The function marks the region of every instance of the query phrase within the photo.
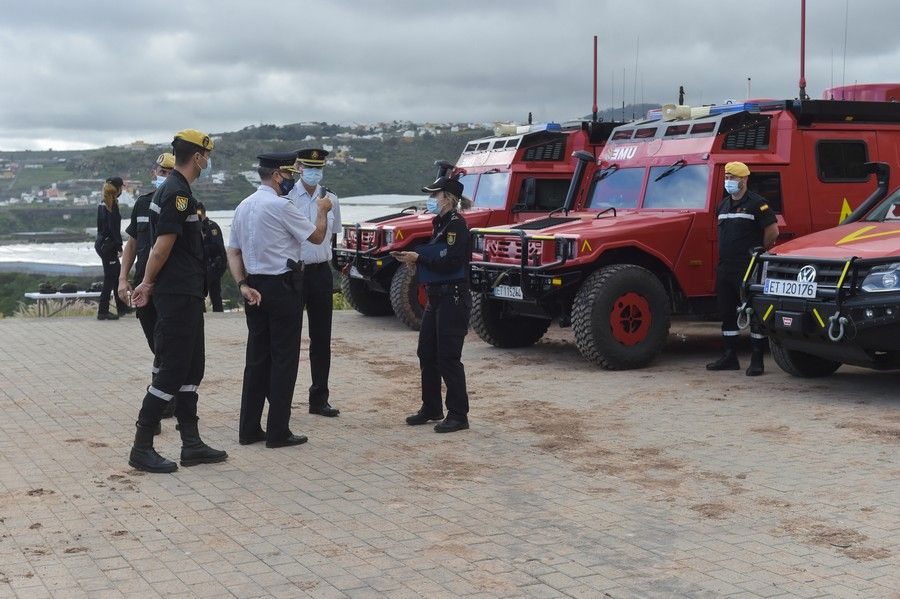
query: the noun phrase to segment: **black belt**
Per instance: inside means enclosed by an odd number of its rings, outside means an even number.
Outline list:
[[[291,274],[289,270],[287,272],[275,275],[263,274],[248,274],[247,278],[251,281],[258,280],[262,281],[269,280],[274,280],[283,279]]]
[[[323,261],[325,262],[313,263],[304,262],[304,268],[306,269],[323,267],[324,266],[328,266],[331,264],[327,261]]]
[[[429,294],[437,294],[453,292],[460,292],[464,290],[468,291],[467,285],[465,281],[459,281],[457,282],[452,282],[440,284],[426,284],[426,292]]]

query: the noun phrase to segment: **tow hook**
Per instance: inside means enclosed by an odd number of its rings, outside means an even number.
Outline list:
[[[834,342],[840,341],[845,336],[845,327],[850,322],[848,318],[837,313],[828,318],[829,324],[827,332],[829,339]],[[837,333],[834,332],[837,327]]]
[[[742,330],[747,329],[750,325],[751,317],[754,311],[752,307],[748,305],[745,301],[737,310],[737,326]]]

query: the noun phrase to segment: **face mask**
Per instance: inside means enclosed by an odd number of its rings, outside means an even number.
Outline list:
[[[159,175],[158,174],[152,183],[155,188],[159,188],[166,180],[168,178],[163,176]]]
[[[434,197],[429,197],[426,203],[426,208],[427,212],[434,214],[439,214],[438,203],[437,199]]]
[[[291,191],[295,184],[295,180],[283,177],[279,185],[280,195],[285,196]]]
[[[321,169],[313,169],[307,168],[303,170],[301,177],[304,183],[311,186],[315,186],[322,180],[323,174]]]
[[[727,193],[733,195],[739,192],[740,188],[740,182],[735,180],[726,180],[724,184],[725,189]]]

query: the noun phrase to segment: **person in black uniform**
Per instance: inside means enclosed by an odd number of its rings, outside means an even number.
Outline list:
[[[468,284],[468,270],[470,255],[468,226],[456,210],[462,200],[463,184],[454,178],[442,177],[421,190],[430,194],[427,204],[428,211],[437,215],[433,220],[433,234],[428,244],[413,252],[392,252],[392,256],[401,262],[419,269],[418,278],[425,283],[428,298],[421,324],[417,353],[419,357],[422,383],[422,405],[418,412],[406,418],[407,425],[419,425],[443,418],[441,398],[441,378],[446,386],[447,417],[433,427],[436,432],[443,433],[468,429],[468,400],[464,367],[461,361],[463,343],[467,333],[472,302]]]
[[[226,270],[227,260],[225,247],[221,229],[218,224],[207,217],[205,207],[202,202],[198,202],[198,215],[200,219],[204,245],[207,290],[212,306],[213,312],[224,312],[221,287],[221,279]]]
[[[209,136],[197,130],[187,129],[176,134],[172,144],[176,162],[173,172],[155,192],[150,207],[152,244],[142,281],[134,290],[131,298],[136,307],[143,307],[153,300],[157,315],[154,343],[159,368],[146,392],[136,425],[136,435],[129,462],[133,468],[150,472],[173,472],[178,468],[175,463],[160,456],[153,447],[153,434],[168,403],[176,399],[175,415],[178,421],[182,442],[180,463],[184,466],[225,461],[227,452],[210,448],[200,438],[197,419],[198,387],[203,377],[205,365],[204,322],[205,275],[202,238],[196,202],[189,186],[209,164],[213,143]]]
[[[151,245],[150,218],[152,213],[150,206],[155,190],[164,182],[175,166],[175,156],[170,153],[163,153],[158,156],[151,173],[154,190],[138,197],[133,207],[129,224],[126,230],[128,237],[122,253],[122,267],[119,275],[118,294],[122,301],[128,302],[133,288],[127,280],[133,263],[135,268],[133,280],[135,286],[142,281]],[[136,308],[136,314],[154,358],[150,377],[158,371],[158,363],[155,356],[154,345],[154,333],[156,322],[156,313],[153,303],[149,302],[145,307]],[[173,399],[163,413],[163,418],[171,418],[174,414],[175,403]],[[158,427],[157,434],[161,431]]]
[[[105,181],[102,192],[103,200],[97,207],[97,232],[94,246],[96,252],[102,261],[104,277],[102,291],[99,300],[97,320],[116,320],[122,315],[130,311],[126,303],[121,300],[115,292],[116,285],[121,269],[121,264],[119,260],[122,250],[123,243],[121,233],[121,216],[118,203],[118,198],[121,194],[124,183],[121,177],[112,177]],[[111,291],[114,295],[118,316],[109,312]]]
[[[296,152],[258,155],[261,186],[235,209],[227,251],[229,267],[244,299],[248,334],[239,426],[239,444],[248,445],[264,440],[270,449],[304,444],[308,437],[293,434],[289,427],[292,399],[298,371],[302,317],[300,300],[303,282],[302,264],[296,262],[302,241],[321,243],[325,238],[331,201],[327,198],[318,198],[315,224],[285,196],[294,186]],[[266,431],[261,429],[261,417],[266,399],[269,405]]]
[[[743,162],[730,162],[725,165],[725,189],[727,193],[717,208],[718,228],[719,260],[716,271],[716,288],[718,309],[721,315],[724,352],[720,359],[706,365],[707,371],[737,370],[741,367],[735,350],[740,330],[737,325],[737,310],[740,304],[740,291],[744,275],[754,249],[761,246],[767,250],[774,245],[779,233],[776,215],[764,198],[748,190],[747,186],[750,170]],[[764,373],[763,355],[765,344],[765,337],[758,326],[751,326],[752,355],[750,365],[746,371],[747,376],[758,376]]]

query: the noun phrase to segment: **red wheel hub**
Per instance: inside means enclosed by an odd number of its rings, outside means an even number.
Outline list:
[[[651,311],[648,301],[642,296],[634,292],[629,292],[622,295],[614,301],[610,315],[610,324],[613,337],[619,342],[627,346],[633,346],[647,338],[651,324]]]

